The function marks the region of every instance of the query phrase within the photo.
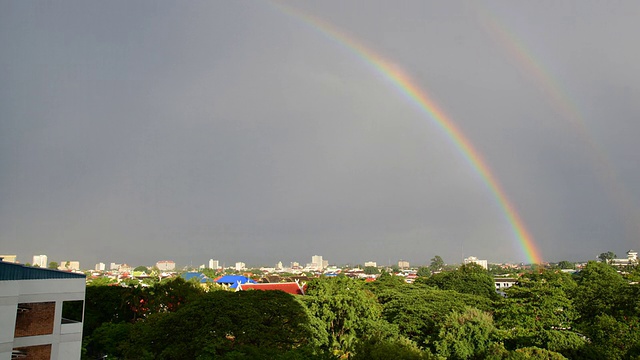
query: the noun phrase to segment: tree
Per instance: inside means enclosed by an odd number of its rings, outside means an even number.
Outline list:
[[[571,262],[565,260],[558,262],[558,267],[561,269],[575,269],[575,264]]]
[[[492,334],[496,331],[493,322],[491,315],[474,308],[466,308],[461,312],[455,311],[449,314],[445,319],[440,329],[438,339],[435,345],[438,355],[448,359],[459,359],[482,358],[490,346]]]
[[[139,272],[145,272],[145,273],[150,270],[145,266],[138,266],[132,271]]]
[[[493,279],[484,268],[479,265],[471,263],[463,265],[454,271],[448,271],[437,273],[424,281],[424,284],[436,287],[442,290],[454,290],[459,292],[484,296],[491,299],[497,299],[497,295]]]
[[[610,251],[607,252],[603,253],[601,253],[598,257],[598,259],[605,263],[610,264],[613,259],[617,258],[617,255],[614,253]]]
[[[329,278],[315,279],[309,283],[306,294],[302,299],[310,313],[322,326],[322,331],[325,337],[322,342],[326,349],[347,357],[354,352],[358,341],[367,341],[372,338],[383,339],[393,332],[388,323],[381,319],[382,309],[374,294],[364,288],[364,282],[345,278]]]
[[[435,256],[435,257],[431,259],[430,268],[432,271],[433,272],[440,271],[444,268],[445,264],[442,258],[438,255]]]
[[[579,335],[574,332],[573,328],[578,315],[568,294],[572,292],[576,285],[570,275],[559,271],[544,271],[540,273],[531,273],[523,276],[517,284],[505,290],[506,298],[499,302],[495,310],[496,325],[504,331],[504,344],[509,349],[514,349],[528,347],[537,347],[561,353],[567,356],[574,357],[578,350],[586,344],[585,340]]]
[[[377,267],[373,266],[368,266],[364,268],[364,273],[368,275],[372,275],[379,274],[379,270]]]
[[[484,297],[449,291],[438,290],[422,286],[406,285],[398,288],[386,288],[379,293],[378,297],[383,306],[383,316],[390,323],[397,326],[400,334],[415,342],[418,346],[429,348],[435,352],[435,342],[438,338],[440,327],[444,322],[446,317],[454,311],[462,312],[469,307],[474,307],[490,312],[492,301]]]
[[[59,265],[57,262],[53,261],[49,263],[48,268],[51,269],[58,269]]]
[[[419,268],[417,272],[417,276],[422,277],[427,277],[431,276],[431,271],[429,267],[426,267],[422,266],[424,267],[419,267]]]
[[[577,282],[578,284],[573,297],[574,303],[581,316],[581,320],[587,321],[600,314],[616,315],[620,309],[625,307],[626,300],[623,296],[628,286],[627,282],[618,274],[614,268],[601,262],[589,261],[585,268],[580,271]]]
[[[156,314],[143,321],[136,323],[129,338],[130,344],[126,348],[126,358],[185,359],[236,358],[267,359],[276,358],[289,351],[302,348],[313,344],[315,331],[310,325],[309,317],[301,303],[292,295],[279,291],[244,291],[238,292],[217,291],[205,294],[173,313]]]

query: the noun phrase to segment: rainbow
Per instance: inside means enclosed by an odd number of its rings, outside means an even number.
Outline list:
[[[637,208],[631,201],[632,197],[627,189],[620,180],[616,170],[611,166],[611,162],[605,152],[588,129],[578,108],[572,101],[555,78],[532,53],[530,49],[511,31],[504,26],[498,19],[489,12],[481,8],[475,8],[480,15],[480,20],[489,34],[507,53],[515,62],[538,86],[565,120],[571,124],[580,138],[588,145],[593,165],[601,183],[606,189],[613,200],[620,208],[620,216],[625,219],[625,224],[628,238],[637,239],[640,234],[640,215]]]
[[[275,4],[276,7],[286,14],[305,23],[325,36],[341,45],[357,56],[384,78],[397,90],[419,109],[438,128],[442,131],[458,150],[469,164],[480,176],[483,181],[493,194],[497,202],[503,211],[515,237],[521,246],[524,253],[530,263],[538,264],[542,263],[542,258],[533,238],[496,178],[480,154],[457,126],[439,107],[429,96],[426,91],[422,89],[405,73],[397,66],[390,63],[366,47],[340,31],[334,26],[322,20],[280,4]]]

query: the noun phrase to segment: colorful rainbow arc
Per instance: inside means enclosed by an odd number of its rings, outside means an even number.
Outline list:
[[[530,77],[543,90],[546,97],[551,101],[558,111],[574,128],[579,136],[589,147],[589,152],[593,159],[592,163],[602,183],[612,198],[620,207],[620,216],[625,219],[626,230],[630,238],[637,238],[640,233],[640,214],[637,207],[631,201],[632,197],[627,189],[620,180],[617,172],[613,167],[609,158],[588,129],[580,112],[556,78],[541,62],[515,33],[507,27],[488,9],[477,6],[475,10],[480,16],[481,23],[487,31],[508,54]]]
[[[476,172],[480,175],[486,185],[491,191],[506,217],[529,262],[537,264],[542,263],[542,259],[533,238],[520,217],[502,189],[497,179],[485,162],[481,155],[459,129],[434,102],[425,91],[421,89],[403,72],[396,66],[391,65],[365,46],[348,37],[334,26],[319,19],[284,6],[280,4],[275,4],[276,7],[286,14],[301,21],[317,30],[322,34],[342,45],[356,55],[385,78],[398,90],[403,94],[440,129],[442,130]]]

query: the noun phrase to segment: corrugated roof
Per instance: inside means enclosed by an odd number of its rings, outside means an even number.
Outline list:
[[[34,267],[29,267],[24,265],[12,263],[2,262],[0,260],[0,281],[23,280],[57,279],[76,278],[85,278],[85,274],[81,274],[49,269]]]
[[[306,285],[302,287],[296,282],[289,282],[287,283],[264,283],[248,284],[244,284],[238,285],[236,291],[247,290],[253,289],[254,290],[265,290],[263,291],[272,290],[278,290],[283,291],[290,294],[297,295],[304,295],[304,288]]]
[[[255,283],[255,281],[246,277],[238,275],[225,275],[220,278],[216,279],[215,282],[221,284],[230,284],[231,289],[232,288],[236,288],[236,287],[238,283],[242,284],[247,283]]]

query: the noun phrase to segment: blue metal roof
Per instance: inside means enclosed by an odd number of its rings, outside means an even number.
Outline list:
[[[238,275],[225,275],[218,279],[216,282],[220,284],[231,284],[230,288],[236,288],[238,283],[242,284],[247,283],[256,283],[255,281],[246,277]]]
[[[0,281],[21,280],[59,279],[74,278],[85,278],[85,274],[81,274],[49,269],[34,267],[30,267],[20,264],[11,263],[0,261]]]

